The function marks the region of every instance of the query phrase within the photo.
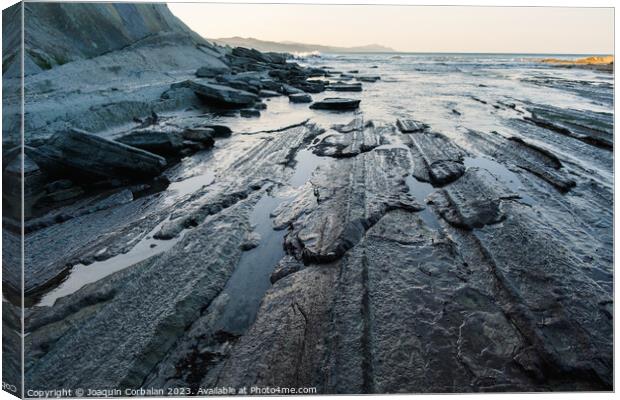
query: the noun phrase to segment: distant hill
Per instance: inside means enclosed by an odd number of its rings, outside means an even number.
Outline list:
[[[253,48],[260,51],[273,52],[301,53],[317,51],[323,53],[345,53],[362,52],[366,53],[377,52],[396,52],[391,48],[376,44],[371,44],[362,46],[350,47],[341,47],[291,42],[279,42],[265,41],[253,38],[231,37],[229,38],[207,39],[221,45],[227,45],[233,47],[242,47]]]

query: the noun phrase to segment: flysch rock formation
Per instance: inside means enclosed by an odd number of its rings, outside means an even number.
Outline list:
[[[20,97],[10,74],[3,77],[8,114],[3,135],[3,180],[19,185],[23,162],[26,193],[25,278],[25,384],[27,389],[90,388],[95,389],[186,388],[191,395],[210,387],[315,387],[320,394],[413,393],[609,390],[613,387],[613,262],[612,115],[552,107],[532,102],[495,102],[482,96],[445,108],[450,118],[465,118],[473,109],[509,115],[495,131],[465,125],[452,133],[418,113],[370,119],[359,98],[334,98],[323,92],[335,82],[336,90],[362,86],[338,81],[358,79],[367,89],[388,79],[299,65],[282,54],[215,46],[197,37],[170,14],[165,5],[98,5],[93,8],[29,4],[27,10],[41,26],[29,43],[29,63],[52,57],[49,68],[32,68],[26,80],[26,145],[23,159],[13,137],[18,113],[12,102]],[[7,207],[3,219],[3,323],[3,341],[5,378],[19,378],[20,283],[18,210]],[[96,36],[104,51],[80,48],[81,38],[53,53],[39,35],[58,28],[47,19],[75,16],[109,21],[109,36]],[[274,127],[264,123],[274,104],[306,112],[302,118]],[[4,204],[20,193],[3,187]]]

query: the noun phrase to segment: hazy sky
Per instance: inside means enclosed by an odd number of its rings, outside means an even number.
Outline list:
[[[288,41],[339,46],[353,46],[375,43],[391,47],[399,51],[436,52],[506,52],[539,53],[613,53],[613,8],[478,7],[438,6],[403,6],[264,4],[228,4],[168,3],[172,12],[198,33],[208,38],[239,36],[274,41]]]

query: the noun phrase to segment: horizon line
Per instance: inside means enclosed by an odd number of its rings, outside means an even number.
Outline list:
[[[395,50],[391,51],[347,51],[346,54],[472,54],[495,55],[532,55],[583,56],[615,56],[615,52],[595,53],[591,52],[583,53],[546,52],[503,52],[481,51],[415,51]],[[345,46],[299,42],[286,40],[280,41],[260,39],[254,37],[232,36],[228,37],[214,38],[202,37],[208,41],[216,41],[224,39],[230,39],[235,38],[248,39],[285,45],[299,45],[344,48],[357,48],[371,46],[379,46],[389,48],[391,46],[375,43],[361,45]],[[323,54],[339,54],[343,52],[324,51]],[[239,48],[244,46],[235,46]],[[227,44],[225,46],[231,46]]]

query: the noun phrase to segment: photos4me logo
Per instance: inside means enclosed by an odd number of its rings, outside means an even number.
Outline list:
[[[17,387],[14,385],[4,382],[2,382],[2,386],[3,390],[6,390],[14,393],[17,392]]]

